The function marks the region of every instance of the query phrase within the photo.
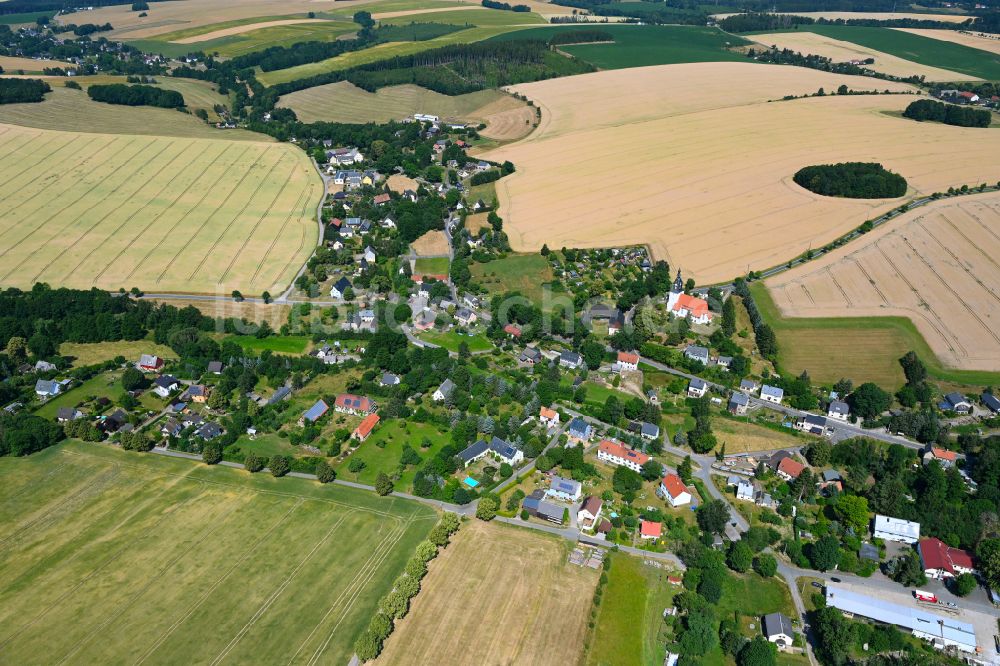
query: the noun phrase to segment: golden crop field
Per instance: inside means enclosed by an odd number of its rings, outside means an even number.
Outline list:
[[[568,563],[568,543],[558,538],[500,524],[471,521],[462,527],[449,547],[434,561],[408,616],[399,623],[375,664],[386,666],[397,664],[468,663],[497,665],[576,664],[582,659],[592,596],[599,572]]]
[[[228,293],[236,288],[250,294],[285,288],[314,248],[318,232],[315,213],[323,185],[303,152],[290,145],[276,143],[60,132],[0,124],[0,232],[5,240],[0,251],[0,285],[28,287],[41,280],[57,286],[114,290],[136,286],[148,292]]]
[[[40,73],[46,68],[63,67],[63,68],[76,66],[67,62],[56,60],[36,60],[32,58],[17,57],[11,56],[0,56],[0,68],[2,68],[5,74],[14,74],[19,70],[28,73]]]
[[[937,29],[921,29],[899,28],[897,30],[911,33],[916,35],[950,42],[994,53],[1000,55],[1000,36],[986,33]]]
[[[765,282],[777,306],[785,317],[857,317],[902,316],[910,319],[945,366],[970,370],[996,370],[1000,365],[1000,291],[995,287],[1000,281],[1000,193],[988,193],[941,200],[912,211],[839,250]]]
[[[924,76],[926,81],[945,81],[980,80],[968,75],[930,66],[924,65],[850,42],[836,39],[817,33],[805,31],[751,35],[749,39],[767,47],[775,46],[780,49],[786,48],[797,52],[831,58],[835,62],[848,62],[855,59],[862,60],[873,57],[874,63],[864,67],[886,74],[899,77]]]
[[[877,161],[907,178],[911,195],[928,194],[962,184],[998,181],[1000,174],[983,170],[986,161],[969,156],[993,154],[1000,146],[1000,132],[909,121],[898,114],[915,98],[910,94],[827,96],[768,103],[763,100],[838,88],[913,90],[905,85],[830,74],[801,68],[744,63],[700,63],[608,71],[512,87],[542,107],[542,122],[528,138],[490,152],[485,157],[497,161],[512,160],[518,171],[495,183],[506,230],[515,251],[537,251],[541,246],[596,247],[648,244],[656,258],[665,259],[703,285],[781,264],[900,204],[900,200],[853,200],[818,196],[794,184],[795,171],[807,165],[853,161]]]
[[[313,23],[330,23],[331,21],[324,19],[294,18],[296,19],[283,19],[244,24],[215,30],[186,37],[179,38],[171,41],[178,44],[191,44],[245,33],[264,28],[291,25],[297,25]]]

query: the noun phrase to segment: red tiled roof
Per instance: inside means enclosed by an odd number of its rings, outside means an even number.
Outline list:
[[[520,328],[512,324],[509,324],[504,327],[504,332],[516,337],[520,337],[522,333]]]
[[[589,496],[582,502],[581,510],[586,510],[592,515],[596,516],[601,510],[603,502],[600,498],[593,496]]]
[[[676,498],[682,494],[688,491],[681,478],[676,474],[667,474],[662,480],[662,483],[666,491],[672,498]]]
[[[370,414],[364,418],[355,431],[357,435],[363,438],[367,437],[379,422],[380,418],[378,414]]]
[[[345,393],[338,395],[335,401],[335,407],[343,409],[347,409],[355,411],[366,412],[370,411],[373,403],[368,397],[362,396],[357,396]]]
[[[933,446],[931,450],[934,457],[936,458],[953,462],[957,459],[957,454],[956,452],[934,447]]]
[[[662,535],[662,524],[658,522],[644,521],[641,522],[640,533],[642,537],[658,538]]]
[[[681,585],[683,581],[684,580],[680,577],[674,576],[668,576],[668,583],[672,584],[673,585]]]
[[[706,300],[686,294],[681,294],[675,304],[673,309],[676,311],[683,309],[688,310],[691,315],[697,318],[708,314],[708,305]]]
[[[386,193],[382,193],[374,197],[373,202],[376,204],[386,203],[386,202],[390,201],[390,195]]]
[[[777,470],[790,476],[794,479],[798,477],[804,470],[805,466],[791,458],[783,458],[778,465]]]
[[[547,419],[553,419],[558,416],[557,411],[544,407],[540,407],[540,417]]]
[[[620,351],[617,356],[617,360],[620,362],[632,364],[638,364],[639,360],[639,355],[635,353],[632,353]]]
[[[973,561],[971,554],[961,549],[950,547],[938,539],[932,537],[923,539],[918,542],[918,551],[924,564],[924,569],[940,569],[956,575],[955,565],[969,570],[974,568]]]
[[[330,226],[340,227],[342,224],[342,220],[338,218],[334,218],[330,220]]]
[[[609,455],[633,461],[639,465],[643,465],[650,460],[649,456],[641,452],[630,449],[620,444],[607,440],[603,440],[599,445],[599,451],[602,451]]]

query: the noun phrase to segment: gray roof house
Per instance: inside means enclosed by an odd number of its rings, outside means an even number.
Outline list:
[[[730,412],[739,413],[745,413],[746,410],[749,404],[749,396],[741,392],[735,392],[731,394],[728,404],[728,408]]]
[[[845,420],[849,417],[850,409],[847,403],[839,400],[832,400],[828,406],[827,413],[828,417],[843,420]]]
[[[220,425],[214,422],[205,422],[195,433],[195,435],[206,441],[213,439],[223,434],[224,431]]]
[[[519,360],[523,363],[533,364],[541,360],[542,356],[541,351],[534,347],[526,346],[522,352]]]
[[[783,389],[765,384],[761,388],[760,393],[760,397],[762,400],[779,403],[783,400],[783,396],[784,394]]]
[[[221,374],[223,370],[223,366],[222,362],[218,361],[210,361],[207,367],[207,371],[213,374]]]
[[[583,358],[579,353],[571,351],[564,351],[560,354],[559,361],[560,365],[574,369],[579,368],[583,362]]]
[[[533,497],[526,497],[522,503],[522,507],[530,514],[556,524],[561,524],[564,511],[563,507],[558,506],[539,498]]]
[[[35,388],[35,393],[41,397],[48,397],[58,395],[61,391],[61,386],[57,381],[44,380],[40,379],[36,381]]]
[[[973,407],[972,403],[965,398],[965,396],[958,392],[951,392],[944,396],[944,401],[938,405],[943,410],[947,410],[954,411],[958,413],[967,413],[971,412]]]
[[[346,277],[342,277],[332,286],[330,294],[332,298],[343,299],[346,291],[352,287],[351,282]]]
[[[61,422],[72,421],[83,417],[84,416],[83,412],[71,407],[62,407],[57,410],[57,421]]]
[[[400,379],[396,374],[385,372],[380,381],[381,386],[394,386],[400,384]]]
[[[641,425],[640,432],[641,436],[646,439],[654,439],[658,438],[660,434],[660,430],[659,426],[654,424],[643,422]]]
[[[291,393],[290,387],[284,386],[280,386],[275,392],[266,402],[267,405],[271,405],[275,404],[288,397]]]
[[[434,401],[442,401],[454,391],[455,385],[450,378],[444,380],[432,396]]]
[[[593,427],[581,418],[579,417],[574,417],[570,423],[568,429],[568,433],[569,437],[584,440],[589,440],[593,433]]]
[[[709,361],[709,351],[706,347],[694,345],[690,345],[685,349],[684,354],[689,359],[702,362],[703,364],[707,365]]]
[[[742,379],[739,387],[741,392],[752,393],[757,390],[758,386],[756,382],[750,379]]]
[[[764,616],[762,628],[764,634],[768,641],[775,643],[780,647],[786,647],[792,644],[794,633],[791,621],[788,617],[780,613],[772,613]]]
[[[984,392],[981,397],[983,405],[995,413],[1000,413],[1000,400],[991,393]]]
[[[555,475],[553,475],[550,482],[550,488],[548,489],[547,494],[554,497],[570,501],[576,501],[580,498],[582,491],[582,486],[580,482]]]
[[[462,451],[458,455],[466,466],[486,455],[492,453],[499,457],[502,461],[512,465],[523,460],[523,452],[516,446],[504,440],[494,436],[489,442],[480,439]]]

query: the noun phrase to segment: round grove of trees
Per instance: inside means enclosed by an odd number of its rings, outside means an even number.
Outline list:
[[[905,195],[907,187],[906,180],[902,176],[886,169],[879,163],[850,162],[844,163],[808,166],[801,169],[795,174],[793,179],[797,184],[814,193],[826,196],[863,199],[894,198]]]

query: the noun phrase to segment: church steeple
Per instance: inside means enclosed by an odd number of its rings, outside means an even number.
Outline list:
[[[676,293],[683,293],[684,289],[684,283],[682,278],[680,269],[678,269],[677,275],[673,283],[672,287],[671,292]]]

